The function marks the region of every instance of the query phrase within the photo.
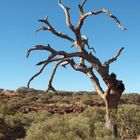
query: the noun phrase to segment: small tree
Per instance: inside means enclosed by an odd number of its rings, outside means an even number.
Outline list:
[[[84,13],[84,6],[87,0],[83,0],[83,2],[82,3],[78,5],[79,9],[80,17],[78,21],[77,25],[74,26],[71,22],[69,8],[64,5],[61,1],[62,0],[58,0],[58,4],[63,10],[65,14],[66,18],[66,24],[68,28],[72,31],[76,38],[72,38],[68,35],[57,31],[48,20],[48,16],[43,19],[39,20],[39,22],[45,23],[46,26],[41,27],[38,31],[42,30],[45,31],[49,31],[55,35],[63,39],[65,39],[71,42],[72,43],[72,47],[76,47],[78,51],[70,53],[63,50],[62,51],[58,51],[53,48],[48,44],[47,46],[42,45],[38,45],[33,48],[30,48],[27,53],[27,57],[29,57],[29,55],[32,51],[37,50],[43,50],[47,51],[52,54],[49,55],[47,60],[42,61],[37,64],[42,66],[39,71],[33,76],[31,78],[28,83],[28,89],[32,80],[36,77],[41,74],[44,69],[48,64],[53,62],[57,62],[54,68],[48,84],[48,89],[47,91],[51,90],[56,92],[56,91],[52,84],[53,79],[57,69],[59,65],[66,67],[67,65],[71,65],[71,67],[75,70],[83,73],[89,77],[95,88],[95,89],[99,95],[104,101],[106,108],[106,123],[108,127],[112,129],[115,137],[116,137],[118,136],[117,131],[117,127],[115,123],[116,122],[111,121],[111,112],[117,111],[119,101],[122,94],[125,88],[123,82],[117,79],[115,73],[110,73],[109,70],[110,65],[115,61],[116,61],[119,56],[123,50],[125,48],[120,48],[116,54],[115,55],[115,56],[108,60],[103,63],[93,54],[88,52],[88,49],[92,49],[95,52],[94,48],[90,47],[89,43],[88,42],[88,38],[85,36],[81,35],[81,29],[83,26],[84,22],[89,16],[98,15],[103,13],[112,18],[118,25],[122,30],[126,30],[116,16],[115,17],[112,13],[105,9],[101,9],[101,10]],[[99,74],[103,80],[106,85],[107,89],[104,91],[101,86],[99,81],[93,70],[96,70]],[[75,58],[79,58],[79,63],[73,59]]]

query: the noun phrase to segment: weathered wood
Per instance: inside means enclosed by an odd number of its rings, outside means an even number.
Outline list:
[[[93,11],[86,13],[84,13],[84,6],[87,1],[88,0],[83,0],[81,4],[79,4],[79,18],[78,22],[75,26],[71,23],[70,12],[69,13],[70,8],[66,7],[61,1],[62,0],[58,0],[58,4],[63,10],[65,14],[67,27],[72,30],[73,34],[75,35],[75,39],[72,38],[68,35],[57,31],[51,24],[48,20],[48,16],[43,19],[38,21],[45,23],[48,26],[44,26],[37,30],[37,32],[41,30],[45,31],[49,31],[53,34],[63,39],[65,39],[71,42],[73,44],[70,46],[78,48],[76,52],[72,52],[70,53],[63,50],[62,51],[58,51],[51,46],[49,45],[46,46],[42,45],[38,45],[33,48],[30,48],[27,52],[27,58],[28,58],[31,52],[37,50],[44,50],[50,53],[50,54],[46,60],[41,61],[36,65],[41,66],[42,66],[39,71],[35,75],[31,77],[28,83],[28,87],[33,79],[40,75],[44,69],[48,66],[48,64],[53,62],[57,62],[54,68],[48,84],[48,90],[52,90],[56,92],[56,91],[52,84],[54,77],[54,76],[59,65],[65,67],[69,65],[75,70],[81,72],[86,75],[88,76],[88,77],[91,81],[92,82],[95,89],[101,98],[103,99],[106,106],[106,121],[109,127],[110,125],[113,129],[114,136],[117,137],[117,127],[116,123],[112,124],[110,113],[115,110],[117,111],[118,106],[120,98],[122,94],[125,89],[123,82],[117,79],[115,74],[113,73],[110,74],[109,69],[111,64],[116,61],[122,52],[124,48],[123,47],[118,50],[114,57],[106,61],[102,64],[100,60],[95,55],[90,52],[90,54],[88,49],[92,49],[95,52],[94,48],[89,45],[87,36],[85,39],[84,39],[81,33],[81,29],[87,17],[95,15],[98,15],[103,13],[112,18],[118,25],[122,30],[126,29],[121,23],[117,17],[112,14],[112,13],[105,9],[102,9],[97,11]],[[105,91],[101,86],[100,82],[94,71],[96,71],[100,75],[104,82],[107,88]],[[78,58],[79,62],[75,61],[74,62],[74,58]]]

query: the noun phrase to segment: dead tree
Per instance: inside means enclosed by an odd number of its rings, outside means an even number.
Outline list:
[[[39,22],[41,22],[45,24],[46,25],[37,30],[38,31],[42,30],[43,31],[49,31],[53,34],[63,39],[65,39],[72,43],[72,47],[76,47],[78,51],[70,53],[63,50],[62,51],[58,51],[55,49],[50,45],[49,44],[45,46],[43,45],[38,45],[33,48],[30,48],[27,53],[27,57],[29,57],[30,53],[35,50],[44,50],[50,53],[50,54],[47,59],[40,62],[36,65],[42,66],[39,71],[33,76],[31,78],[28,83],[28,87],[33,79],[40,75],[45,68],[46,67],[47,67],[49,63],[56,62],[56,64],[52,73],[50,80],[49,79],[48,90],[46,91],[52,90],[56,92],[56,91],[52,84],[53,79],[56,71],[59,65],[65,67],[69,65],[75,70],[83,73],[88,76],[91,81],[92,82],[95,89],[101,98],[104,100],[106,108],[106,121],[108,125],[108,127],[111,127],[113,131],[115,136],[117,137],[117,131],[116,124],[112,124],[110,120],[110,112],[113,110],[117,110],[119,101],[122,94],[125,88],[125,87],[122,81],[121,81],[116,78],[116,74],[112,73],[109,72],[109,68],[112,63],[117,60],[117,59],[123,50],[125,48],[120,48],[112,58],[108,60],[103,63],[94,55],[94,53],[90,53],[89,54],[88,49],[93,49],[95,53],[95,51],[94,48],[90,47],[88,42],[88,38],[86,36],[82,36],[81,31],[82,26],[83,28],[84,22],[89,16],[93,16],[101,14],[105,14],[114,20],[122,30],[125,30],[125,28],[121,23],[117,17],[112,14],[112,13],[105,9],[103,9],[96,11],[92,11],[85,13],[84,12],[84,6],[87,1],[88,0],[83,0],[83,2],[82,3],[78,5],[79,9],[79,19],[77,25],[73,25],[71,22],[70,13],[70,8],[66,7],[61,1],[62,0],[58,0],[58,5],[61,7],[65,14],[66,22],[67,27],[72,31],[75,36],[75,38],[73,38],[66,34],[64,34],[56,30],[50,22],[49,21],[47,16],[43,19],[39,20]],[[96,70],[102,78],[107,88],[106,90],[103,90],[101,86],[98,78],[95,74],[93,70]],[[75,62],[74,58],[78,58],[79,59],[79,63]]]

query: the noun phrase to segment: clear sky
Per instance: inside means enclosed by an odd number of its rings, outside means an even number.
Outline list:
[[[58,50],[73,51],[68,47],[72,44],[64,40],[56,37],[48,32],[43,32],[35,33],[36,30],[44,24],[38,22],[37,20],[43,18],[48,15],[49,16],[49,20],[54,26],[58,30],[66,33],[72,36],[71,31],[66,27],[65,22],[65,18],[64,13],[61,8],[57,4],[57,0],[0,0],[0,88],[9,89],[16,89],[21,86],[26,86],[27,82],[31,76],[39,70],[39,67],[34,65],[39,61],[47,58],[48,54],[47,52],[33,52],[28,60],[26,57],[26,52],[29,48],[39,44],[47,45],[48,43],[53,46]],[[111,58],[121,46],[126,48],[116,62],[111,65],[111,71],[115,72],[119,79],[123,80],[126,86],[126,92],[140,92],[140,37],[140,0],[88,0],[85,6],[85,11],[96,10],[103,8],[106,8],[119,18],[120,20],[127,29],[127,31],[122,31],[112,19],[108,17],[104,14],[97,16],[93,16],[87,19],[84,26],[82,30],[82,34],[88,36],[90,45],[96,49],[96,56],[99,57],[102,62],[107,59]],[[90,91],[94,90],[92,85],[88,78],[81,73],[76,72],[69,67],[66,69],[60,67],[57,72],[53,83],[57,90],[63,90],[78,91],[85,90]],[[47,89],[47,84],[53,65],[49,65],[42,74],[31,83],[31,87],[41,89]],[[77,4],[83,0],[61,0],[71,8],[71,13],[72,23],[76,24],[78,17]]]

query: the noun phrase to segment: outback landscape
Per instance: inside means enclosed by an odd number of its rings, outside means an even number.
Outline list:
[[[43,2],[30,0],[30,2],[26,1],[14,1],[10,2],[3,1],[2,12],[2,17],[8,17],[3,20],[1,40],[2,51],[1,58],[1,72],[1,86],[6,89],[0,89],[0,140],[140,140],[140,113],[139,74],[139,49],[139,38],[137,37],[139,25],[138,15],[136,10],[139,9],[137,2],[133,3],[130,1],[113,1],[103,2],[88,0],[74,1],[68,1],[60,0]],[[31,83],[42,74],[46,77],[45,72],[47,75],[48,86],[46,91],[30,88]],[[82,74],[91,82],[92,88],[85,82],[75,76],[71,76],[72,70]],[[39,40],[31,37],[31,30],[37,32],[44,32],[42,36],[38,36]],[[41,89],[45,86],[40,80],[34,87]],[[79,84],[83,86],[79,89],[77,85],[71,84],[77,78]],[[69,92],[66,90],[73,90],[73,86],[77,90],[82,90],[81,88],[88,91]],[[26,59],[30,57],[31,63],[22,58],[26,49]],[[65,74],[61,68],[69,68],[70,73]],[[58,86],[54,81],[56,73],[60,79],[60,81],[57,80]],[[40,26],[37,23],[35,28],[34,19],[39,19]],[[39,61],[35,64],[38,68],[32,68],[32,64],[37,60]],[[136,91],[139,93],[125,93],[125,91]],[[67,76],[68,80],[63,80],[63,75]],[[66,91],[59,91],[55,89],[63,89],[64,87]],[[120,64],[119,68],[115,67],[114,64]],[[33,75],[28,80],[28,76],[31,74]],[[48,15],[43,17],[45,11]],[[128,25],[130,29],[126,34]],[[8,90],[10,85],[13,90]],[[24,87],[18,87],[21,85],[27,85]],[[119,26],[117,30],[115,26]],[[60,41],[64,40],[64,44]],[[9,13],[12,15],[9,18]],[[10,26],[10,33],[8,29]],[[45,71],[46,68],[50,68]]]
[[[45,92],[40,90],[30,89],[25,87],[21,87],[14,91],[1,89],[0,92],[0,140],[67,140],[65,139],[72,140],[113,140],[112,136],[111,131],[105,128],[105,105],[103,100],[98,96],[96,92],[70,92],[58,91],[57,94],[52,92]],[[131,93],[127,94],[124,93],[120,99],[118,111],[114,119],[117,120],[119,135],[119,139],[129,140],[130,139],[136,140],[140,134],[140,99],[140,95],[135,93]]]

